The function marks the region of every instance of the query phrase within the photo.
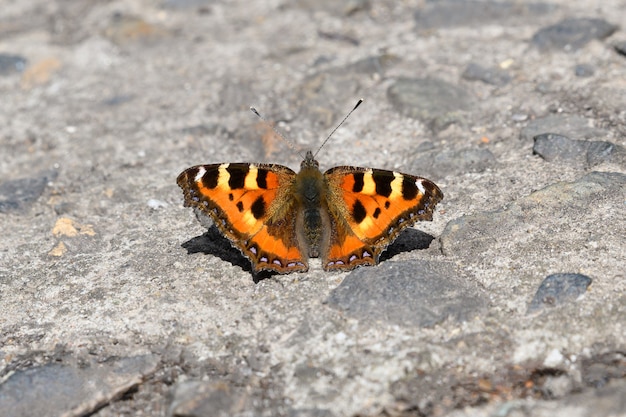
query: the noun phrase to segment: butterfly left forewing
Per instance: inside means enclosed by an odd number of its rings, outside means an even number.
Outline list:
[[[255,270],[272,270],[282,273],[307,270],[307,263],[296,238],[295,212],[296,208],[290,192],[295,178],[295,173],[285,166],[264,164],[231,163],[227,164],[200,165],[189,168],[180,174],[176,182],[184,191],[185,206],[193,207],[211,218],[218,229],[251,260]]]
[[[341,166],[330,169],[324,175],[328,191],[328,203],[330,214],[337,224],[337,232],[330,239],[327,259],[323,261],[326,269],[349,269],[362,264],[374,264],[378,262],[378,256],[398,235],[402,230],[420,220],[431,220],[435,205],[443,198],[443,194],[435,184],[425,178],[384,170]]]

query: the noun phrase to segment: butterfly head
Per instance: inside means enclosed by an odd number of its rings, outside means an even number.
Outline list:
[[[317,160],[316,160],[311,150],[307,151],[306,155],[301,164],[301,170],[310,169],[315,169],[319,170],[319,164]]]

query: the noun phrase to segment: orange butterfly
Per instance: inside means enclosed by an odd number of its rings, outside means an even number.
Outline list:
[[[376,265],[383,250],[406,228],[421,220],[431,220],[435,205],[444,198],[441,190],[432,182],[424,178],[385,170],[344,166],[334,167],[322,173],[312,152],[308,150],[298,173],[284,166],[272,164],[230,163],[193,166],[182,172],[176,180],[184,192],[185,206],[194,207],[210,217],[219,230],[252,262],[254,271],[269,270],[284,273],[308,271],[308,257],[321,257],[324,270],[349,270],[362,265]],[[361,99],[344,120],[359,106]]]

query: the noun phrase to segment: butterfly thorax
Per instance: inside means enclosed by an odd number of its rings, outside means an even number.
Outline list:
[[[301,171],[296,175],[295,185],[296,189],[295,196],[296,200],[300,207],[298,211],[299,215],[297,222],[302,225],[302,233],[299,239],[303,240],[309,250],[309,256],[314,257],[318,257],[320,253],[320,247],[323,241],[325,228],[328,224],[327,216],[324,179],[323,175],[319,169],[319,164],[314,158],[312,153],[308,151],[305,158],[301,164]]]

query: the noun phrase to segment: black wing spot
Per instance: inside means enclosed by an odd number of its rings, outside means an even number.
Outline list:
[[[392,193],[392,189],[391,184],[395,178],[393,174],[386,172],[374,171],[372,175],[373,181],[375,182],[377,195],[380,195],[385,197],[389,197]]]
[[[204,174],[202,178],[202,182],[203,186],[209,189],[214,189],[217,187],[218,183],[219,175],[219,171],[217,170],[215,171],[208,171]]]
[[[389,209],[390,205],[390,201],[388,199],[385,203],[385,209]]]
[[[258,187],[262,189],[267,189],[267,177],[268,171],[264,169],[258,169],[257,172],[257,179],[256,179]]]
[[[225,169],[229,174],[229,179],[228,184],[231,189],[240,189],[244,188],[245,179],[249,171],[248,167],[235,166],[237,167],[229,167]]]
[[[362,172],[353,173],[354,183],[352,191],[355,192],[360,192],[363,190],[364,184],[364,173]]]
[[[239,211],[239,212],[243,212],[244,208],[243,204],[240,200],[239,202],[237,202],[236,206]]]
[[[264,198],[260,195],[254,202],[251,207],[251,209],[253,216],[257,219],[258,219],[262,218],[265,214],[266,209],[265,204]]]
[[[234,197],[232,193],[229,193],[228,197],[230,201],[233,201],[234,199]]]
[[[361,204],[360,200],[356,200],[352,208],[352,216],[356,223],[360,224],[365,218],[367,214],[366,210],[362,203]]]
[[[378,219],[378,218],[381,213],[381,211],[379,207],[377,207],[374,212],[373,215],[374,218]]]
[[[402,183],[402,195],[404,200],[412,200],[416,198],[418,194],[418,189],[414,180],[408,177],[404,176]]]

